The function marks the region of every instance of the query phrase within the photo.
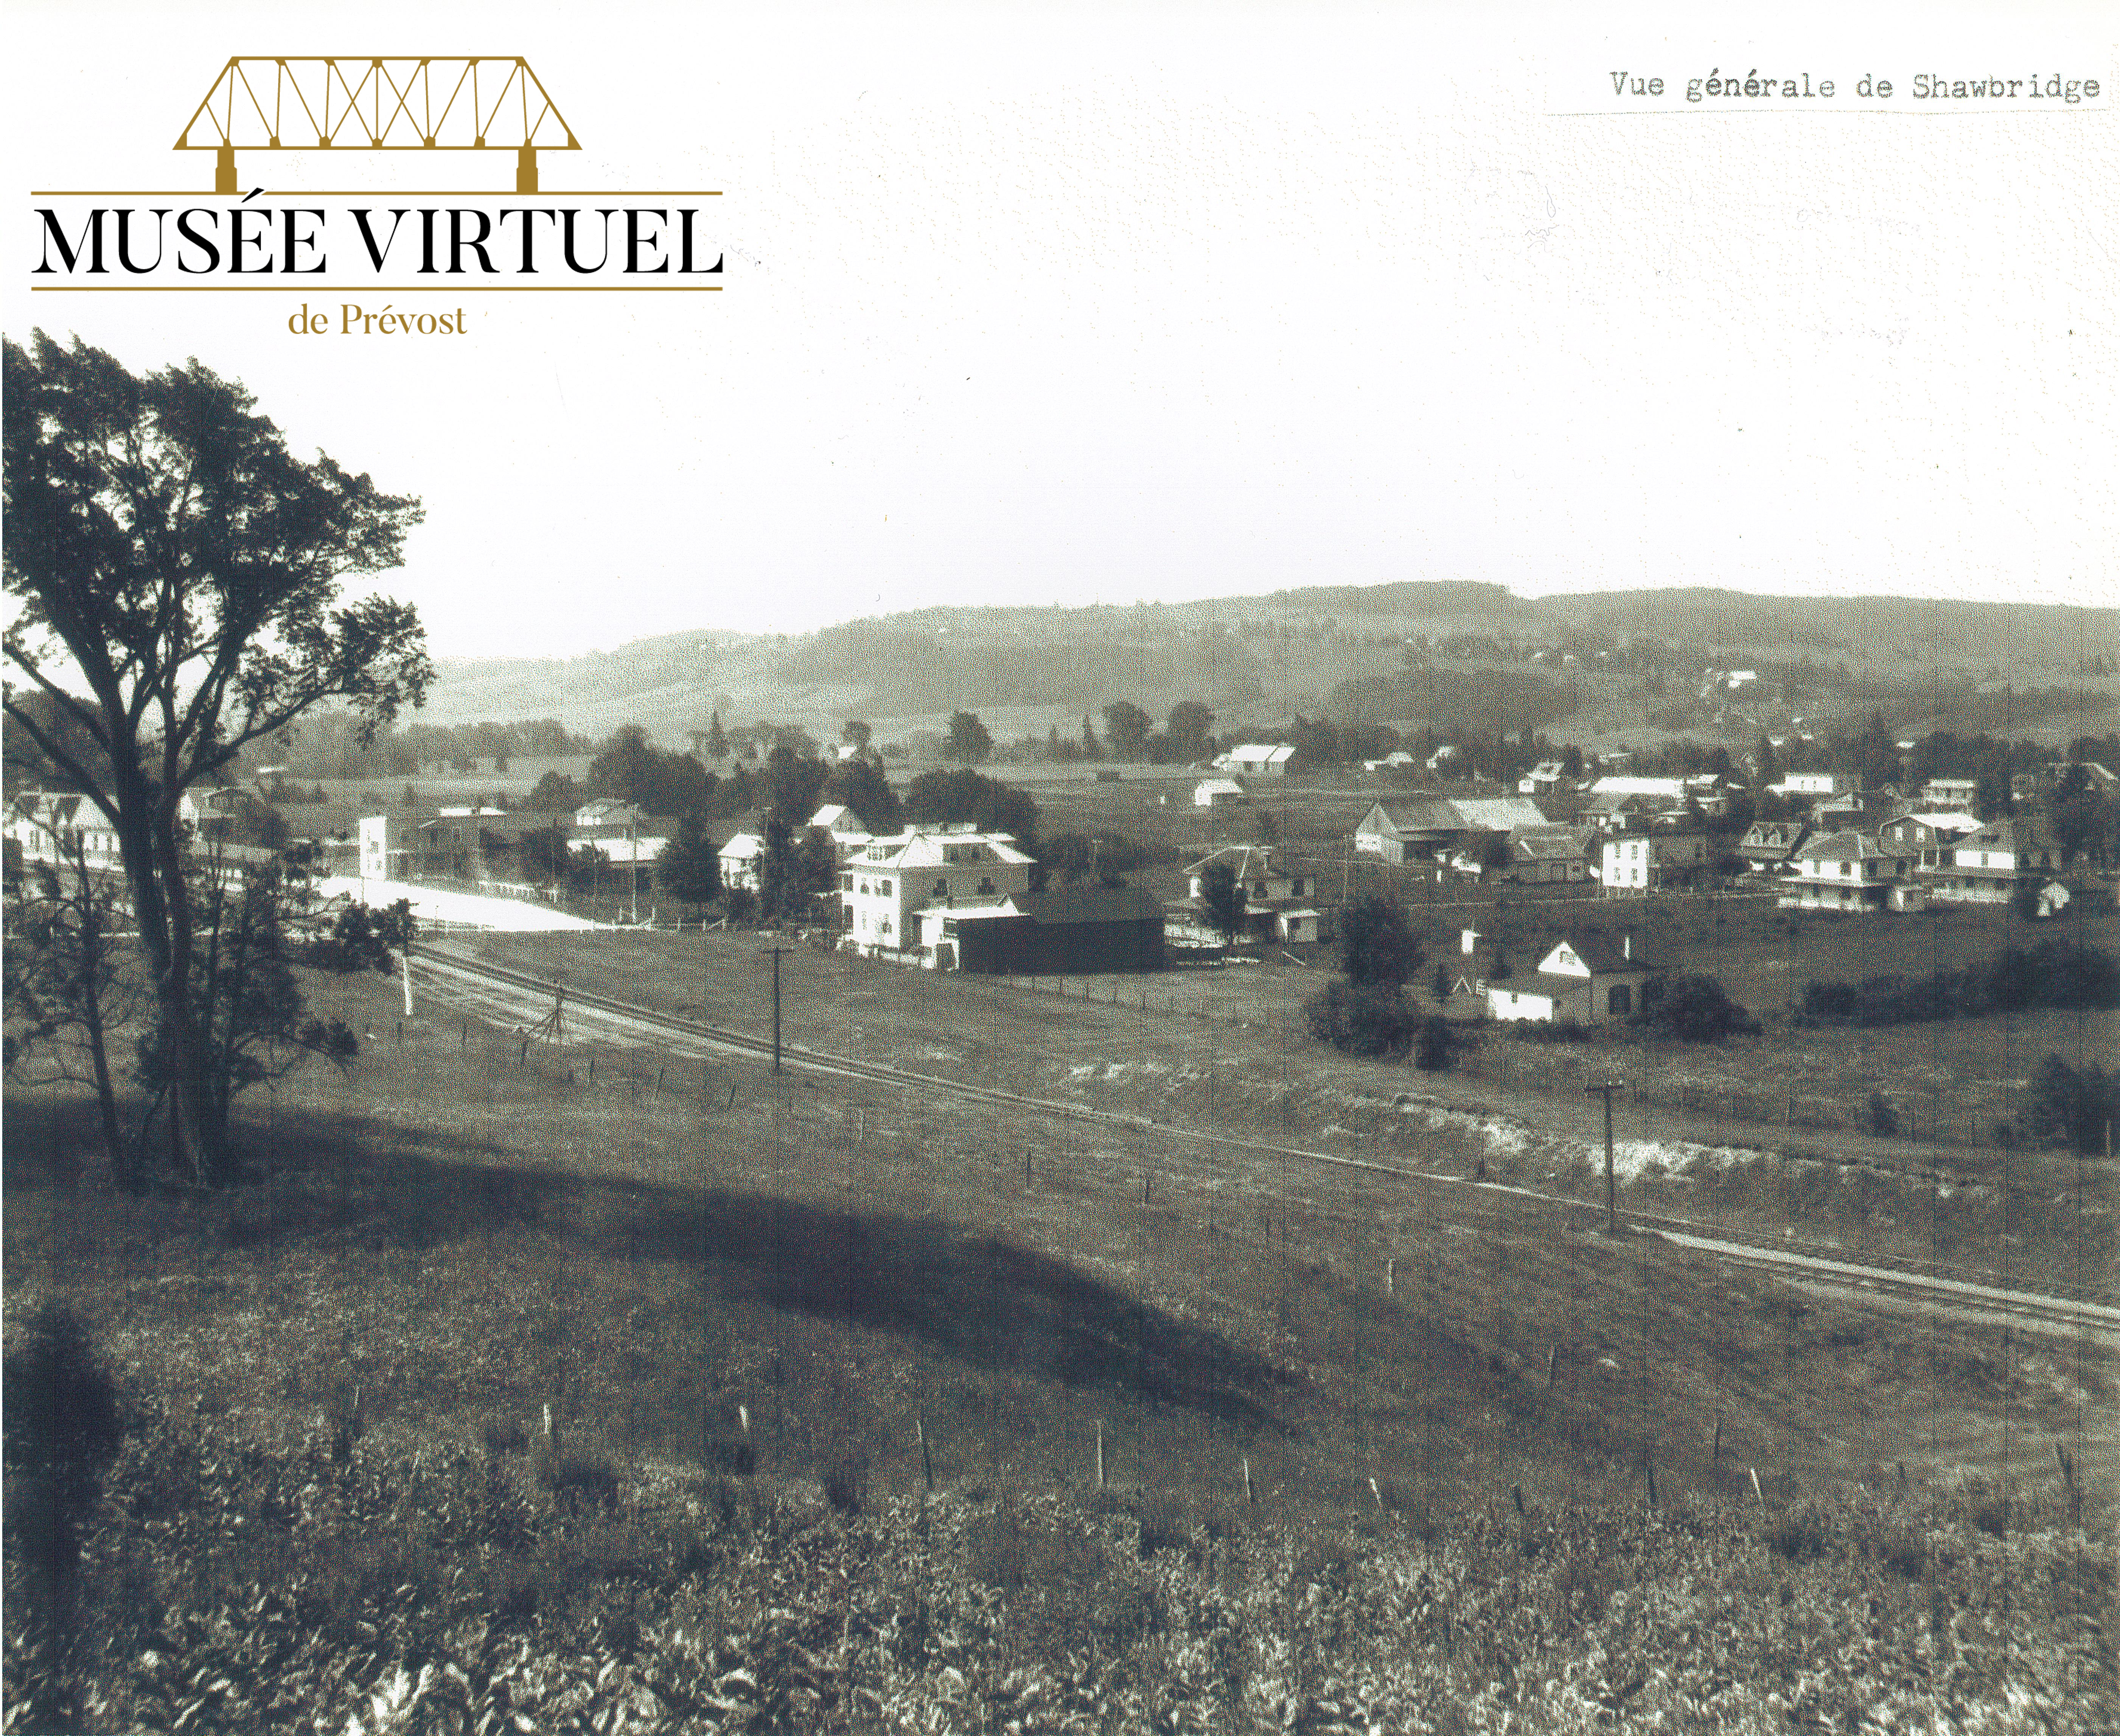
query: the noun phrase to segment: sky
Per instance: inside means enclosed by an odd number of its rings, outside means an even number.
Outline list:
[[[779,633],[928,605],[1123,603],[1419,578],[1488,579],[1527,594],[1685,584],[1776,592],[2120,603],[2120,372],[2113,215],[2120,169],[2112,103],[2009,109],[1904,100],[1916,72],[2120,74],[2113,12],[2091,5],[1984,10],[1801,7],[1723,28],[1699,7],[1616,13],[1403,5],[579,7],[66,7],[18,1],[7,12],[3,138],[21,212],[32,188],[207,188],[212,160],[168,147],[230,53],[523,53],[584,146],[542,160],[546,188],[709,189],[726,287],[716,295],[467,295],[468,335],[411,342],[290,335],[297,295],[30,295],[26,224],[0,288],[7,335],[76,334],[142,369],[193,356],[248,386],[291,440],[423,500],[427,518],[379,588],[418,603],[439,655],[562,656],[689,628]],[[1676,95],[1687,77],[1756,67],[1899,82],[1899,102],[1717,109]],[[271,160],[273,191],[347,185],[340,162],[295,152]],[[1611,94],[1614,71],[1664,77],[1669,97],[1645,113]]]

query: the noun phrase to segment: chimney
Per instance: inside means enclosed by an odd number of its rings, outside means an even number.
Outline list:
[[[1625,932],[1623,937],[1623,956],[1630,961],[1632,956],[1631,949],[1632,935],[1630,931]]]
[[[1469,928],[1461,930],[1461,954],[1470,955],[1475,952],[1477,940],[1481,937],[1477,931]]]

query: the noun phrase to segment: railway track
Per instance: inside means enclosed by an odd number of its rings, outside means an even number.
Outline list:
[[[1716,1227],[1674,1216],[1630,1211],[1629,1223],[1672,1245],[1805,1286],[1820,1287],[2075,1335],[2096,1336],[2120,1348],[2120,1307],[1938,1274],[1853,1262],[1795,1246],[1769,1247],[1702,1233]],[[1007,1091],[783,1042],[782,1065],[806,1073],[922,1090],[1094,1126],[1103,1126],[1401,1180],[1516,1196],[1574,1212],[1587,1209],[1583,1200],[1510,1185],[1157,1121],[1151,1117]],[[628,1027],[676,1037],[694,1047],[769,1059],[775,1047],[770,1042],[416,942],[411,954],[437,986],[454,981],[461,991],[497,987],[546,1000],[563,994],[565,1004]]]

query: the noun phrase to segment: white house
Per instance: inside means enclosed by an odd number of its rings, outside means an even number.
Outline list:
[[[1193,805],[1209,808],[1243,805],[1248,801],[1248,794],[1243,784],[1232,777],[1207,777],[1202,780],[1196,785],[1192,797]]]
[[[1551,796],[1568,780],[1561,763],[1556,759],[1540,763],[1518,781],[1517,789],[1520,795],[1532,796]]]
[[[760,870],[765,841],[760,834],[742,830],[731,837],[721,847],[718,854],[720,880],[724,890],[743,889],[756,892],[761,889]]]
[[[1631,933],[1616,941],[1599,931],[1576,933],[1553,947],[1528,977],[1486,980],[1490,1015],[1499,1021],[1571,1022],[1588,1025],[1627,1018],[1640,1009],[1642,990],[1657,971],[1644,959],[1634,956]]]
[[[1228,768],[1239,775],[1260,776],[1285,776],[1295,749],[1286,744],[1248,744],[1231,749],[1225,757]]]
[[[1973,807],[1978,798],[1978,780],[1970,778],[1932,777],[1924,783],[1919,795],[1924,802],[1940,806]]]
[[[807,821],[807,829],[824,831],[830,838],[837,861],[843,864],[872,840],[872,835],[865,829],[858,815],[844,804],[824,804]]]
[[[1353,841],[1355,851],[1397,862],[1458,847],[1471,832],[1485,831],[1509,833],[1519,829],[1544,827],[1550,823],[1536,802],[1521,796],[1416,799],[1374,804],[1355,828]]]
[[[2057,838],[2041,823],[2022,818],[2004,820],[1950,843],[1944,852],[1945,859],[1927,875],[1932,902],[1963,903],[2006,903],[2027,883],[2044,886],[2068,866],[2067,856]],[[2043,895],[2043,902],[2058,907],[2058,903]]]
[[[914,953],[920,944],[918,912],[933,907],[992,907],[989,902],[1028,893],[1033,858],[1019,848],[1010,833],[909,828],[903,833],[869,841],[840,865],[839,894],[844,931],[842,944],[872,955]]]
[[[75,861],[77,849],[90,868],[114,868],[123,864],[117,833],[100,810],[86,797],[75,793],[31,791],[20,794],[8,803],[5,835],[20,847],[25,862],[58,863]]]
[[[1797,849],[1792,859],[1797,876],[1784,882],[1777,902],[1779,907],[1854,912],[1907,907],[1904,893],[1895,900],[1893,889],[1908,884],[1920,856],[1918,844],[1908,840],[1905,847],[1883,847],[1875,836],[1861,831],[1846,830],[1820,834]]]
[[[1852,781],[1843,774],[1815,772],[1794,772],[1786,774],[1781,781],[1767,787],[1777,795],[1813,797],[1830,796],[1843,793],[1851,787]]]
[[[1625,893],[1643,893],[1691,884],[1708,866],[1708,840],[1703,835],[1659,833],[1606,838],[1602,845],[1600,879],[1607,896]]]
[[[1413,754],[1403,750],[1395,750],[1382,759],[1363,761],[1364,770],[1371,773],[1411,768],[1419,763]]]

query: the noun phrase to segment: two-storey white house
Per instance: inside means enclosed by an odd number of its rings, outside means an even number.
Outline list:
[[[2067,855],[2057,838],[2040,821],[2019,817],[2000,822],[1951,843],[1942,862],[1927,876],[1932,902],[1962,903],[2008,902],[2025,884],[2049,885],[2068,865]],[[2063,895],[2044,899],[2056,907],[2067,900]]]
[[[1856,829],[1821,833],[1799,847],[1792,859],[1796,877],[1784,881],[1777,902],[1781,907],[1834,911],[1844,913],[1918,907],[1919,890],[1911,877],[1918,861],[1918,846],[1909,839],[1881,842],[1876,835]]]
[[[925,909],[1028,894],[1033,858],[1019,848],[1012,834],[962,829],[909,828],[903,833],[872,840],[851,854],[839,870],[839,894],[844,931],[842,944],[871,955],[914,953],[921,944],[917,914]]]
[[[1600,878],[1606,895],[1636,894],[1690,884],[1705,872],[1709,861],[1708,839],[1701,834],[1653,833],[1610,838],[1603,840]]]

